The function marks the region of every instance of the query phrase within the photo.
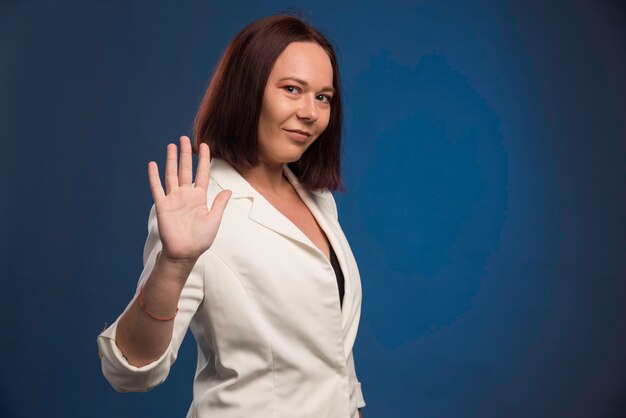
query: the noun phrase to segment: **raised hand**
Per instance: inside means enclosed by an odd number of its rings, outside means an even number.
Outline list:
[[[150,187],[156,210],[159,232],[163,247],[160,256],[175,260],[194,261],[211,246],[219,228],[223,212],[232,193],[229,189],[221,191],[216,197],[209,212],[207,205],[207,190],[210,172],[210,151],[208,145],[204,143],[200,143],[196,182],[192,184],[193,169],[192,164],[192,152],[190,140],[187,136],[180,136],[180,170],[177,164],[177,148],[175,144],[168,144],[165,174],[166,192],[162,187],[156,162],[152,161],[148,162],[148,174]]]

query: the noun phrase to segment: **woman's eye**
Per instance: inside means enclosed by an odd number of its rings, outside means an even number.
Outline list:
[[[287,86],[283,87],[283,88],[290,92],[292,92],[291,88],[292,89],[295,90],[299,90],[294,86]]]
[[[326,95],[321,95],[317,97],[319,97],[326,98],[325,103],[330,103],[332,99],[332,96]]]
[[[295,86],[289,85],[282,88],[289,92],[291,93],[298,92],[299,92],[300,89]],[[316,97],[320,98],[321,96],[323,102],[326,103],[330,103],[332,100],[332,96],[326,95],[320,95]]]

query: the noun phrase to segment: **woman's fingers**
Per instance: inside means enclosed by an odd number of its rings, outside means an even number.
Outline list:
[[[167,145],[166,163],[165,172],[165,192],[162,187],[156,162],[150,162],[148,168],[149,179],[152,196],[155,202],[179,187],[183,185],[191,185],[193,180],[193,172],[192,149],[189,137],[185,136],[180,136],[180,160],[178,161],[176,144],[171,143]],[[206,190],[208,188],[210,169],[210,152],[207,144],[201,142],[199,152],[198,167],[196,177],[196,186],[201,187]]]
[[[179,186],[186,185],[191,185],[193,176],[192,161],[192,150],[190,140],[187,136],[180,136],[180,153],[179,176]]]
[[[152,196],[154,203],[165,197],[165,193],[162,187],[158,169],[157,163],[153,161],[148,163],[148,176],[150,188]]]
[[[232,190],[223,190],[219,193],[218,193],[213,202],[210,211],[210,216],[218,226],[221,222],[222,216],[226,206],[232,194]]]
[[[177,148],[175,144],[171,143],[167,146],[166,168],[165,172],[166,194],[169,194],[179,186],[178,178],[177,159]]]
[[[210,153],[208,145],[205,143],[200,143],[199,149],[199,153],[197,170],[195,183],[195,187],[200,187],[207,191],[209,181],[210,173]]]

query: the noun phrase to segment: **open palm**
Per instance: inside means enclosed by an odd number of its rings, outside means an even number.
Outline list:
[[[223,189],[216,197],[209,211],[207,204],[207,193],[210,171],[210,151],[208,145],[204,143],[200,144],[195,185],[192,181],[193,174],[191,140],[186,136],[181,136],[180,141],[180,170],[177,163],[177,148],[175,144],[168,144],[165,174],[166,192],[162,187],[156,162],[152,161],[148,164],[148,174],[151,191],[155,206],[160,237],[163,245],[162,256],[177,260],[191,260],[196,259],[211,246],[219,228],[223,212],[231,195],[231,191]]]

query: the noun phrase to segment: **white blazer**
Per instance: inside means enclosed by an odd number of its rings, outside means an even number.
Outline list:
[[[171,342],[160,359],[141,367],[130,365],[116,345],[116,327],[120,317],[97,337],[104,376],[118,392],[145,392],[162,383],[166,378],[189,326],[197,342],[198,353],[197,366],[193,387],[193,400],[186,417],[203,418],[261,417],[266,418],[358,418],[358,409],[365,406],[360,383],[357,378],[352,350],[359,324],[361,305],[361,283],[356,261],[338,221],[337,208],[332,194],[328,190],[307,192],[285,163],[284,172],[327,236],[337,256],[345,280],[343,305],[341,309],[336,277],[330,262],[305,234],[266,200],[225,160],[212,158],[207,202],[210,207],[216,195],[223,189],[230,189],[232,193],[213,244],[198,260],[185,285],[180,298]],[[144,267],[139,279],[135,296],[153,268],[156,256],[161,247],[154,204],[148,220],[148,235],[143,253]]]

